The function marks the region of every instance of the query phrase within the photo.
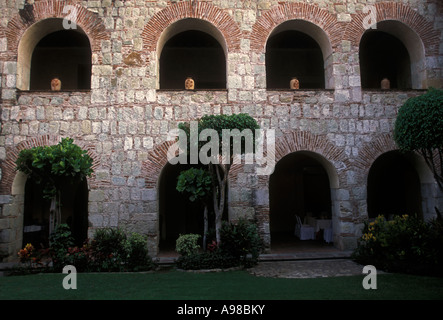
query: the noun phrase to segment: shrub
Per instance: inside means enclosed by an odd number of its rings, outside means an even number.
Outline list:
[[[255,265],[262,250],[263,244],[261,238],[260,238],[255,224],[244,219],[240,219],[236,224],[224,222],[221,229],[220,234],[221,239],[220,246],[220,250],[233,257],[239,260],[241,264],[247,267]]]
[[[125,244],[126,258],[126,263],[129,270],[135,271],[148,270],[152,269],[153,265],[152,260],[149,256],[148,253],[146,237],[137,233],[131,233],[127,239]]]
[[[395,216],[393,220],[388,221],[382,216],[377,217],[374,222],[366,222],[363,229],[363,233],[356,250],[354,251],[353,256],[357,261],[363,264],[370,264],[374,265],[378,268],[388,271],[425,274],[431,273],[436,275],[442,271],[437,270],[443,265],[443,228],[441,222],[435,220],[431,223],[427,223],[415,217],[411,217],[407,215]]]
[[[220,268],[224,269],[239,266],[250,267],[256,264],[260,253],[262,249],[262,242],[257,231],[256,225],[241,218],[236,224],[232,223],[223,223],[220,233],[221,241],[218,247],[214,241],[210,246],[210,250],[202,253],[196,253],[196,251],[190,254],[186,253],[181,255],[176,262],[177,267],[185,270],[208,269]]]
[[[126,253],[125,248],[126,235],[123,231],[117,228],[102,228],[95,231],[94,238],[91,243],[94,254],[94,262],[95,266],[98,270],[96,271],[122,271],[124,267],[123,263],[125,262]]]
[[[224,269],[239,266],[239,260],[227,254],[220,251],[216,251],[214,252],[206,252],[188,255],[182,256],[179,257],[176,262],[176,266],[181,269],[186,270],[214,269],[218,269],[219,268]]]
[[[58,272],[62,270],[64,266],[70,264],[70,259],[67,255],[68,249],[74,245],[74,240],[72,236],[70,228],[67,224],[59,224],[50,235],[49,239],[50,253],[52,259],[54,271]]]
[[[137,233],[133,233],[128,236],[120,229],[116,228],[106,228],[95,230],[94,239],[90,241],[87,240],[82,247],[74,247],[70,231],[68,225],[59,225],[51,236],[50,241],[54,270],[59,272],[65,265],[74,265],[78,272],[122,271],[136,271],[152,269],[153,265],[152,259],[149,257],[145,237]]]
[[[439,165],[438,159],[442,160],[443,154],[443,90],[431,88],[425,94],[408,99],[400,108],[394,126],[394,140],[401,150],[410,151],[415,151],[422,155],[433,174],[440,188],[443,192],[443,166]]]
[[[185,256],[196,254],[200,248],[199,244],[198,246],[198,241],[201,236],[197,234],[186,234],[184,235],[180,235],[176,241],[176,250],[180,255]]]

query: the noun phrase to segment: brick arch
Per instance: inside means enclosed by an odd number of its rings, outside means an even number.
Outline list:
[[[301,151],[311,153],[324,165],[328,166],[327,170],[334,188],[338,188],[346,179],[344,172],[351,168],[351,163],[343,150],[335,146],[324,136],[318,136],[306,131],[294,131],[290,132],[286,132],[281,136],[275,139],[275,150],[266,150],[264,157],[266,158],[268,153],[270,152],[274,153],[275,165],[284,157],[292,153]],[[230,178],[235,185],[235,180],[238,174],[243,171],[244,163],[233,165],[230,172]],[[269,175],[260,175],[258,178],[258,184],[262,186],[267,186],[269,182]]]
[[[73,1],[67,0],[44,0],[36,2],[32,5],[25,5],[24,9],[19,10],[19,13],[10,20],[5,31],[7,40],[8,50],[17,54],[19,42],[26,30],[35,23],[50,18],[65,18],[71,12],[67,10],[63,13],[65,6],[69,5],[75,7],[77,14],[77,24],[86,34],[90,41],[92,51],[100,51],[101,45],[101,41],[110,39],[110,34],[106,32],[106,29],[103,22],[97,15],[78,4]]]
[[[396,145],[392,134],[384,134],[373,140],[367,143],[360,149],[358,158],[356,159],[354,164],[360,173],[363,179],[368,175],[371,166],[378,157],[383,154],[390,151],[397,150],[398,148]]]
[[[5,161],[2,162],[1,167],[2,176],[0,184],[0,194],[10,194],[14,179],[16,175],[16,161],[21,150],[28,149],[39,146],[46,146],[58,144],[61,140],[60,136],[45,135],[43,136],[35,137],[20,143],[8,149],[6,153],[7,155]],[[86,145],[83,141],[74,142],[83,149],[87,150],[88,154],[93,160],[92,170],[94,170],[100,166],[100,159],[93,146]],[[90,185],[95,184],[95,176],[93,173]]]
[[[229,14],[220,9],[208,2],[202,2],[192,3],[189,1],[181,1],[170,5],[160,11],[151,18],[144,28],[142,33],[143,45],[145,49],[150,52],[156,51],[159,38],[164,30],[173,23],[183,19],[190,18],[200,19],[208,22],[215,26],[222,34],[226,42],[226,47],[228,52],[234,52],[240,49],[241,30],[237,24]]]
[[[336,181],[331,181],[331,185],[335,185],[335,189],[347,178],[343,175],[347,169],[351,168],[351,164],[343,149],[341,149],[332,144],[326,137],[317,135],[304,131],[292,131],[294,132],[287,133],[276,139],[275,148],[275,163],[276,163],[288,154],[301,151],[305,151],[317,154],[329,163],[329,168],[324,168],[328,171],[329,179],[336,179]],[[323,160],[321,164],[326,164]]]
[[[329,39],[332,49],[339,45],[342,35],[341,26],[338,22],[336,16],[321,8],[316,5],[305,3],[282,3],[265,12],[256,22],[253,26],[250,37],[251,41],[251,49],[257,52],[264,52],[265,50],[267,40],[274,28],[283,23],[290,20],[301,20],[310,22],[319,27],[325,32]]]
[[[372,165],[380,156],[388,152],[393,151],[400,150],[396,144],[392,134],[384,134],[373,140],[368,142],[360,149],[358,158],[355,160],[354,165],[359,173],[360,178],[362,182],[366,180]],[[426,164],[423,158],[419,154],[414,152],[413,154],[414,164],[416,168],[419,173],[420,177],[423,181],[433,181],[432,173]]]
[[[165,141],[157,146],[152,150],[148,153],[148,160],[144,161],[142,165],[142,175],[145,179],[146,188],[156,188],[162,171],[165,166],[168,162],[168,149],[177,141]],[[240,164],[233,164],[230,169],[229,176],[229,180],[235,180],[238,174],[243,171],[244,163]],[[179,155],[176,151],[175,156]],[[232,182],[235,184],[235,181]]]
[[[439,40],[440,32],[434,29],[432,23],[428,22],[425,18],[408,6],[397,2],[380,2],[374,4],[376,11],[376,18],[377,22],[392,20],[401,22],[417,33],[423,43],[425,49],[426,55],[434,55],[439,53]],[[368,13],[359,12],[352,16],[352,21],[346,25],[343,36],[343,39],[349,40],[355,46],[359,46],[360,40],[366,30],[364,27],[364,20],[368,15]]]
[[[148,153],[148,160],[144,161],[142,165],[142,176],[145,177],[145,183],[146,188],[156,188],[159,178],[163,168],[168,162],[168,151],[169,147],[176,143],[175,141],[166,141],[156,146],[156,147]]]

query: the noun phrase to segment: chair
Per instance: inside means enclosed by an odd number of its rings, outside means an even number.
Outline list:
[[[296,217],[296,223],[295,230],[294,234],[301,240],[315,240],[315,231],[313,226],[302,224],[300,218],[297,214]]]
[[[331,224],[328,228],[324,229],[324,232],[323,236],[324,240],[328,243],[333,242],[333,233],[332,222]]]

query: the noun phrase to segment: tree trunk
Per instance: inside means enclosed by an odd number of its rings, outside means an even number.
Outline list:
[[[58,191],[58,194],[54,195],[55,196],[51,199],[49,217],[49,234],[51,234],[60,223],[61,221],[61,213],[60,200],[59,202],[60,195]]]
[[[204,206],[204,226],[203,243],[203,248],[206,252],[207,246],[207,242],[208,224],[208,208],[206,204]]]
[[[210,165],[211,171],[212,173],[214,169],[212,166],[215,166],[215,170],[217,178],[216,184],[213,178],[213,196],[215,217],[216,240],[218,245],[220,242],[220,230],[222,226],[222,218],[224,210],[225,203],[225,199],[227,184],[227,178],[229,173],[230,165],[228,164],[225,165],[224,175],[222,179],[219,171],[220,169],[219,165],[215,164],[216,165]],[[218,199],[217,196],[217,185],[218,187]]]

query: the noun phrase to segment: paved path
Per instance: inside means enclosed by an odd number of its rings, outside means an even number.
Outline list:
[[[273,261],[261,262],[256,266],[247,270],[253,275],[266,277],[289,278],[308,278],[331,277],[358,275],[362,275],[363,266],[349,259],[327,259],[323,260],[307,260],[285,261]]]

